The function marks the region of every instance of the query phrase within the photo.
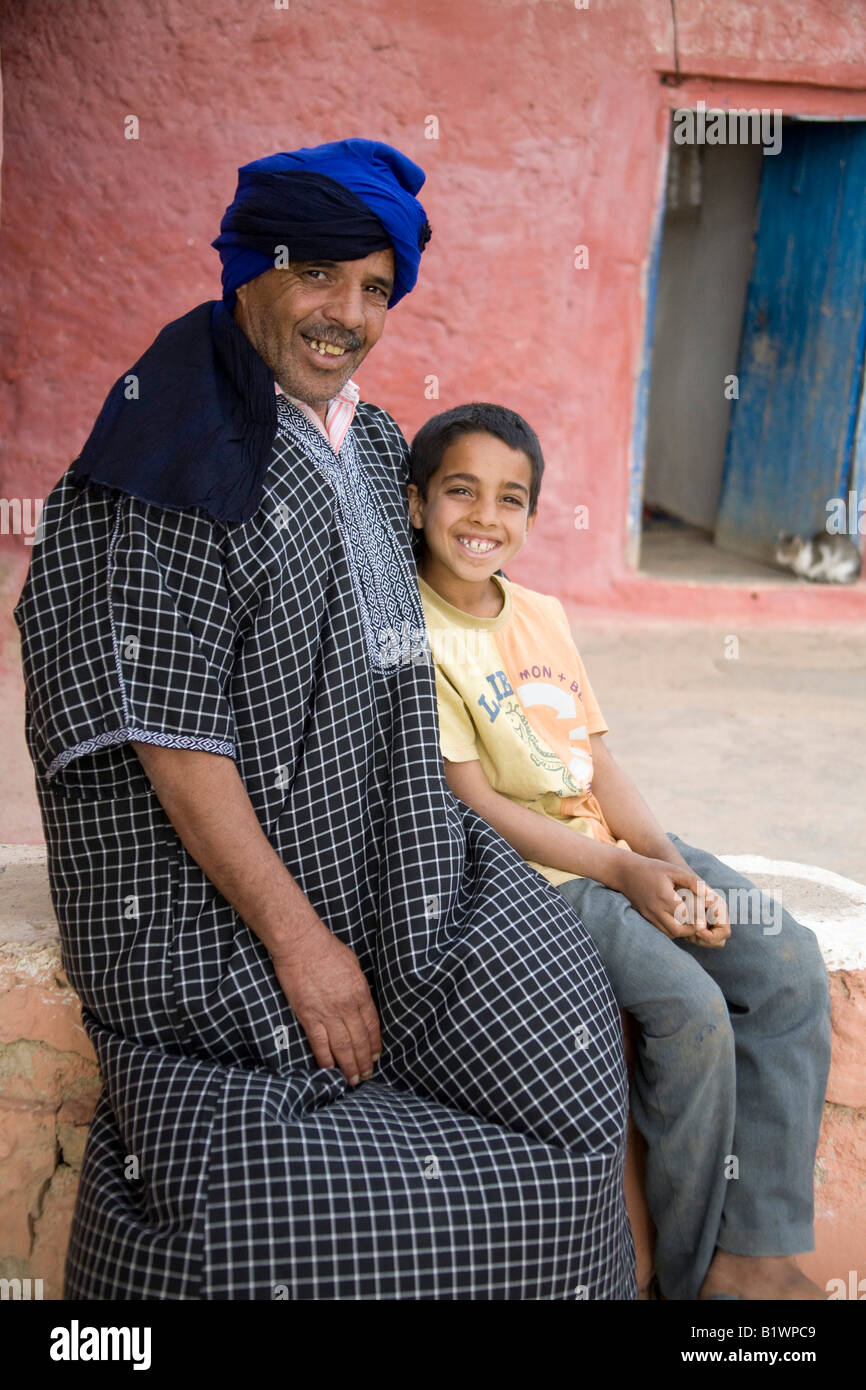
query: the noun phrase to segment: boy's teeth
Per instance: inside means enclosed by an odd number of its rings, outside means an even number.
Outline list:
[[[494,543],[487,541],[476,541],[460,537],[459,540],[465,547],[470,549],[479,553],[484,553],[494,548]]]

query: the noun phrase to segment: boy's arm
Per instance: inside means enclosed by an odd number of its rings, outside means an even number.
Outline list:
[[[705,945],[722,945],[729,928],[701,926],[702,913],[697,916],[694,924],[683,920],[682,901],[675,890],[681,886],[690,890],[697,905],[701,902],[703,886],[681,856],[667,862],[596,841],[498,793],[492,788],[479,760],[452,762],[445,759],[445,774],[452,791],[501,834],[523,858],[595,880],[616,891],[622,892],[642,915],[672,940],[681,936]]]
[[[619,875],[628,851],[594,841],[565,824],[559,825],[550,818],[517,803],[493,789],[479,760],[452,762],[445,759],[446,778],[454,794],[482,816],[525,859],[591,878],[619,891]]]

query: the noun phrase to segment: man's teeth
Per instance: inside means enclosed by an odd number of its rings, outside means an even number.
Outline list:
[[[346,348],[339,347],[323,341],[308,339],[314,349],[321,355],[329,354],[332,355],[345,355]]]
[[[465,547],[477,553],[487,553],[496,548],[497,542],[486,540],[478,540],[462,537],[458,537],[459,542]]]

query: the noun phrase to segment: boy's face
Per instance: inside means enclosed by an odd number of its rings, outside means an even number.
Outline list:
[[[430,564],[434,570],[440,566],[471,584],[485,581],[519,552],[536,518],[528,514],[532,470],[528,456],[489,434],[478,432],[461,436],[444,453],[441,464],[429,481],[427,500],[422,499],[415,484],[408,485],[410,515],[414,526],[423,529]]]

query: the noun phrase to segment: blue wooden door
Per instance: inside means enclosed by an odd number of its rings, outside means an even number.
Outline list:
[[[757,211],[755,257],[747,298],[738,369],[738,396],[733,405],[714,541],[723,548],[760,559],[770,558],[780,531],[810,536],[825,528],[828,499],[844,496],[854,474],[855,421],[862,387],[866,320],[866,125],[859,123],[803,123],[785,124],[779,155],[765,155]]]

